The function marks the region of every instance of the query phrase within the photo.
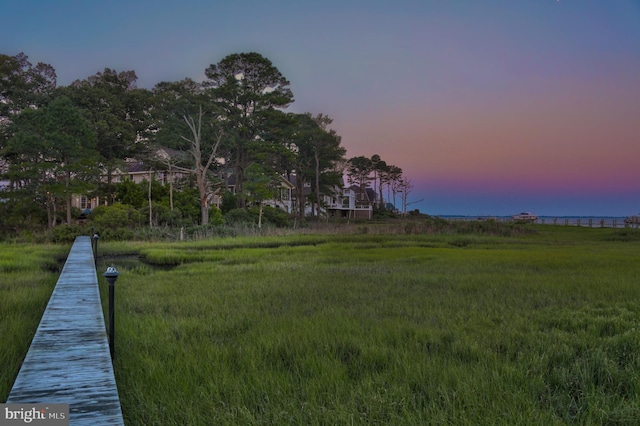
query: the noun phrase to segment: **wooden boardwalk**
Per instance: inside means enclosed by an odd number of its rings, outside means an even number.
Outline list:
[[[110,354],[98,287],[98,283],[93,256],[90,237],[81,235],[74,243],[10,394],[7,403],[29,403],[70,404],[70,425],[124,425]]]

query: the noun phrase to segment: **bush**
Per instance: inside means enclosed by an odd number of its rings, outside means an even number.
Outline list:
[[[133,228],[142,224],[143,220],[143,215],[132,206],[116,203],[110,206],[99,206],[94,209],[89,217],[91,223],[94,227],[99,229],[103,232],[108,229],[125,228]]]
[[[153,202],[152,206],[153,208],[153,226],[170,226],[172,227],[189,226],[196,222],[199,218],[199,211],[195,218],[185,214],[182,209],[183,208],[175,207],[172,211],[168,205]],[[142,214],[149,214],[144,210],[148,209],[148,205],[146,208],[141,210]],[[215,215],[211,211],[210,215],[215,219]],[[184,206],[188,209],[190,206]]]
[[[373,217],[376,219],[394,219],[399,217],[399,216],[396,212],[391,209],[381,206],[374,205],[373,210]]]
[[[223,214],[225,214],[236,208],[237,204],[237,197],[230,191],[225,191],[223,194],[221,203],[220,208]]]
[[[209,226],[221,226],[225,223],[225,219],[223,217],[221,210],[214,206],[212,206],[209,211]]]
[[[289,215],[283,210],[278,208],[274,208],[269,206],[263,206],[263,223],[271,224],[277,227],[286,227],[290,226]],[[258,215],[259,213],[257,210],[256,212]]]
[[[192,223],[197,223],[200,218],[200,203],[198,191],[192,188],[186,188],[180,191],[174,191],[173,200],[174,207],[179,209],[185,222]],[[169,206],[168,199],[164,199],[163,204]]]
[[[224,215],[224,219],[227,225],[231,226],[241,224],[256,224],[258,219],[258,215],[244,209],[232,209]]]
[[[124,204],[131,205],[137,208],[142,208],[147,201],[146,189],[140,184],[138,184],[130,180],[126,180],[116,185],[116,196],[118,201]]]
[[[259,206],[254,206],[249,209],[233,209],[223,216],[227,225],[232,226],[246,224],[257,225],[259,218]],[[263,206],[263,212],[262,221],[263,225],[271,225],[277,227],[290,227],[290,222],[289,215],[284,210],[267,206]]]
[[[100,241],[124,241],[133,240],[136,234],[134,229],[120,227],[118,228],[107,228],[101,229],[99,233]]]
[[[90,235],[86,226],[76,225],[61,225],[55,227],[48,232],[47,240],[56,243],[72,243],[78,235]]]

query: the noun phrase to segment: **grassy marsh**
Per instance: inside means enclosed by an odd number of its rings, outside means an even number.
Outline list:
[[[510,238],[470,235],[396,235],[307,236],[293,245],[289,236],[260,242],[232,240],[167,245],[159,244],[139,246],[139,253],[149,261],[175,266],[170,270],[136,269],[123,275],[117,291],[116,374],[127,424],[512,424],[629,423],[640,417],[640,338],[638,333],[640,257],[640,241],[633,236],[621,242],[613,230],[588,230],[539,227],[538,234]]]
[[[104,258],[99,270],[112,263],[122,272],[116,287],[116,378],[127,425],[204,424],[634,424],[640,416],[640,304],[640,233],[630,230],[592,229],[534,226],[535,231],[506,237],[493,234],[423,234],[413,229],[388,235],[371,230],[348,233],[218,239],[178,243],[100,243]],[[17,301],[3,302],[8,287],[1,287],[3,323],[9,308],[15,317]],[[100,281],[106,308],[106,285]],[[9,361],[4,343],[0,355]],[[39,316],[28,327],[35,329]]]
[[[0,401],[6,400],[31,342],[59,275],[59,265],[69,248],[49,245],[21,245],[0,245]]]

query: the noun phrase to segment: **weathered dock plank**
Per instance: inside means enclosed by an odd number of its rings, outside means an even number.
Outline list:
[[[120,425],[124,424],[111,360],[100,299],[97,276],[93,257],[90,237],[78,237],[74,243],[9,396],[6,403],[30,403],[69,404],[71,425]]]

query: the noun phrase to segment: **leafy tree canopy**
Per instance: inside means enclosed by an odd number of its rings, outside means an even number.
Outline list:
[[[49,64],[39,63],[34,66],[28,60],[28,56],[22,53],[12,56],[0,54],[0,117],[6,117],[15,114],[28,107],[37,107],[46,103],[56,87],[56,74],[54,68]]]

